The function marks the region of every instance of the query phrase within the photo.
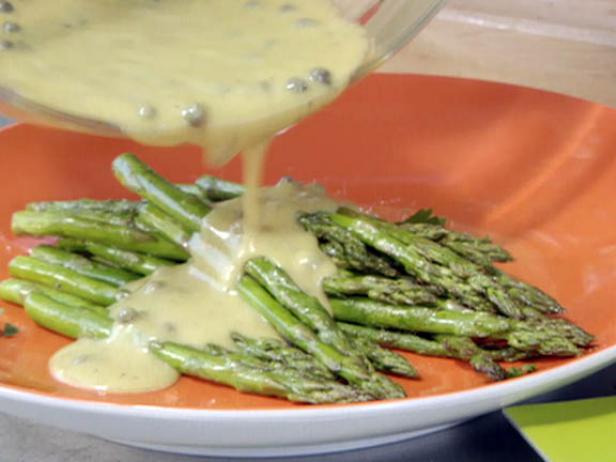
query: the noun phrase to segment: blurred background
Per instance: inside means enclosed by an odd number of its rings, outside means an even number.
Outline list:
[[[384,72],[413,72],[494,80],[556,91],[592,100],[616,107],[616,0],[449,0],[448,4],[416,39],[382,68]]]

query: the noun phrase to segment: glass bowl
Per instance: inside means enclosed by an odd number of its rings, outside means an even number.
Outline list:
[[[372,39],[373,45],[367,60],[353,77],[353,81],[357,81],[375,69],[410,41],[430,20],[446,2],[446,0],[332,0],[345,18],[361,24],[367,29]],[[107,136],[120,137],[124,135],[118,127],[104,121],[85,118],[67,113],[37,103],[22,96],[8,88],[0,87],[0,112],[21,121]]]

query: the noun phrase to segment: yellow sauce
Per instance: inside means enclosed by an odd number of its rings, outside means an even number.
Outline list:
[[[178,379],[178,373],[172,368],[148,352],[141,334],[131,326],[123,326],[115,329],[112,335],[107,340],[96,340],[83,338],[59,350],[50,360],[50,368],[55,378],[70,385],[83,388],[89,388],[101,392],[143,392],[156,390],[172,385]]]
[[[272,136],[334,99],[349,83],[370,47],[364,29],[343,19],[329,0],[11,0],[14,7],[9,20],[17,26],[0,41],[0,85],[53,110],[113,125],[136,140],[157,145],[192,143],[205,147],[212,162],[222,163],[243,149],[247,190],[243,198],[221,203],[204,219],[202,231],[193,237],[189,245],[192,258],[187,264],[161,270],[132,287],[132,294],[109,309],[115,321],[112,337],[105,340],[81,339],[57,352],[49,363],[54,377],[74,386],[112,392],[137,392],[166,388],[178,378],[176,373],[146,351],[149,340],[168,340],[198,347],[211,343],[232,348],[230,333],[234,331],[250,337],[276,337],[275,331],[233,289],[246,259],[261,254],[280,264],[305,291],[319,298],[327,306],[320,282],[335,271],[334,265],[320,252],[315,237],[296,224],[297,211],[335,210],[336,206],[318,187],[283,182],[274,188],[259,190],[263,157]]]
[[[34,102],[68,114],[111,124],[136,139],[148,144],[171,145],[188,142],[206,146],[212,161],[221,163],[240,151],[289,126],[333,99],[344,89],[366,55],[369,43],[362,27],[343,20],[329,0],[12,0],[13,11],[0,17],[16,25],[17,31],[3,34],[0,49],[0,86],[12,90]]]

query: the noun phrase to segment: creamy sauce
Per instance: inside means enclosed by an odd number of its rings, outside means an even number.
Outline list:
[[[10,0],[11,12],[0,12],[0,20],[13,22],[0,39],[0,87],[7,88],[36,103],[64,113],[110,124],[139,141],[157,145],[192,143],[205,147],[212,162],[222,163],[243,149],[246,187],[245,197],[219,204],[204,220],[202,229],[190,241],[191,260],[183,265],[164,269],[130,287],[133,293],[109,309],[115,323],[109,340],[81,339],[57,352],[50,362],[51,371],[58,379],[74,386],[112,392],[139,392],[164,388],[177,380],[177,374],[147,351],[149,340],[173,341],[198,347],[211,343],[232,348],[230,333],[234,331],[250,337],[276,337],[276,332],[233,290],[245,261],[254,256],[267,256],[284,268],[300,287],[327,305],[320,281],[335,271],[334,265],[319,250],[316,239],[295,222],[298,211],[334,210],[337,206],[316,186],[302,186],[286,181],[273,188],[260,189],[263,159],[272,136],[328,103],[346,87],[370,50],[365,30],[341,18],[329,0]]]
[[[194,235],[189,245],[192,258],[188,263],[159,270],[152,275],[130,285],[131,294],[111,307],[109,312],[115,321],[112,338],[104,340],[80,339],[57,352],[50,362],[51,371],[56,378],[73,386],[113,392],[139,392],[164,388],[173,383],[177,377],[170,368],[146,352],[149,340],[172,341],[200,348],[210,343],[233,348],[230,333],[237,332],[252,338],[278,337],[277,333],[253,308],[246,304],[234,289],[245,261],[254,256],[265,255],[285,269],[297,284],[308,293],[318,297],[326,307],[328,302],[321,288],[321,281],[336,271],[335,265],[319,250],[316,238],[297,223],[296,216],[300,211],[335,210],[337,206],[318,185],[300,185],[284,179],[276,187],[255,189],[252,205],[259,208],[258,221],[246,227],[242,197],[217,204],[204,220],[201,232]]]
[[[152,355],[147,350],[141,334],[131,326],[122,326],[115,329],[111,337],[105,340],[98,340],[83,338],[61,349],[53,355],[50,361],[50,368],[55,378],[72,386],[89,388],[102,392],[144,392],[165,388],[176,382],[178,374],[175,370]]]
[[[110,308],[111,316],[121,323],[123,315],[128,311],[133,319],[129,319],[129,323],[148,338],[163,341],[172,341],[200,348],[210,343],[228,347],[233,347],[229,334],[234,331],[253,337],[276,337],[275,331],[233,291],[223,291],[213,286],[205,275],[195,265],[193,261],[176,267],[163,268],[147,279],[143,285],[123,300]]]
[[[317,240],[314,235],[306,231],[298,224],[296,219],[298,212],[334,211],[339,205],[326,195],[319,185],[301,185],[288,180],[282,180],[276,187],[264,188],[255,192],[259,211],[259,220],[255,227],[245,227],[243,197],[221,203],[205,217],[200,237],[196,235],[191,242],[191,254],[195,265],[208,275],[221,287],[228,289],[234,286],[245,261],[255,256],[266,256],[283,268],[304,291],[318,298],[327,306],[327,300],[320,285],[324,278],[332,275],[336,269],[332,261],[320,251]]]
[[[211,161],[220,162],[291,125],[333,99],[344,89],[367,55],[369,43],[364,29],[343,19],[328,0],[11,0],[12,12],[0,14],[0,21],[15,24],[0,36],[0,85],[46,107],[72,115],[109,123],[133,138],[148,144],[171,145],[189,142],[207,147]]]

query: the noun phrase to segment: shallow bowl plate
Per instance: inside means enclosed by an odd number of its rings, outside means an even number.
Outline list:
[[[422,375],[421,381],[401,380],[410,398],[396,401],[342,406],[305,406],[241,393],[210,383],[183,378],[173,387],[157,393],[106,396],[65,387],[50,378],[46,360],[68,340],[35,326],[19,308],[5,304],[5,319],[20,326],[18,337],[0,340],[0,408],[4,412],[63,428],[143,447],[194,454],[223,455],[269,455],[326,452],[392,441],[456,423],[572,382],[616,360],[616,311],[612,305],[616,286],[616,200],[616,111],[584,101],[522,88],[476,81],[408,76],[373,76],[356,86],[337,103],[281,136],[276,142],[267,164],[267,180],[272,183],[285,174],[302,181],[318,180],[337,198],[352,200],[390,218],[399,218],[420,207],[429,207],[450,218],[453,226],[491,235],[513,252],[518,261],[507,266],[509,271],[547,290],[568,307],[568,317],[596,335],[596,347],[579,359],[538,361],[540,373],[492,385],[462,362],[409,355]],[[127,197],[110,172],[110,162],[119,152],[133,151],[174,181],[192,181],[205,170],[200,154],[194,148],[148,148],[129,142],[20,125],[0,132],[2,202],[0,208],[0,276],[5,277],[8,259],[27,250],[34,241],[10,235],[10,214],[33,200]],[[235,162],[213,173],[239,180],[239,163]]]

